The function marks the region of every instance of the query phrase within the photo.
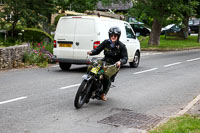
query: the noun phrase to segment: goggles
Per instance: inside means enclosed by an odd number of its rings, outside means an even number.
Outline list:
[[[108,32],[111,34],[119,34],[119,30],[117,29],[112,29]]]
[[[111,34],[110,37],[115,37],[115,38],[119,36],[116,34]]]

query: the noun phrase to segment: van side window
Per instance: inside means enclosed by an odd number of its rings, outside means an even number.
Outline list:
[[[125,23],[126,34],[127,38],[130,38],[135,39],[136,38],[130,26],[126,24]]]

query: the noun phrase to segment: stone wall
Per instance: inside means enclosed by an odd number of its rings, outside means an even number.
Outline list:
[[[29,47],[29,45],[27,44],[23,44],[21,45],[8,47],[0,48],[0,70],[2,70],[14,68],[18,67],[22,65],[23,58],[25,51],[27,51]]]

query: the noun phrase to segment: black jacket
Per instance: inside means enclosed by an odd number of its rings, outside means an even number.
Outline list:
[[[98,55],[103,49],[104,51],[105,58],[104,56],[103,60],[105,61],[112,64],[117,63],[115,62],[119,61],[123,64],[126,64],[128,59],[128,56],[126,47],[122,42],[118,41],[117,42],[114,47],[111,46],[111,42],[108,38],[108,40],[104,40],[97,48],[91,51],[93,53],[90,55]]]

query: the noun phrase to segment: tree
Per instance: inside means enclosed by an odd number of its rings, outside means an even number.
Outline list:
[[[44,0],[40,1],[36,0],[25,0],[27,1],[19,0],[5,0],[5,4],[3,8],[4,12],[2,13],[6,22],[11,24],[12,26],[11,30],[12,38],[14,35],[14,31],[15,33],[16,27],[18,22],[22,25],[29,27],[37,27],[40,25],[47,25],[48,27],[48,23],[50,23],[51,18],[51,14],[56,11],[55,1],[53,0]],[[9,18],[8,20],[8,16],[12,16]]]
[[[25,12],[23,12],[23,19],[25,22],[27,27],[38,27],[42,25],[42,27],[46,32],[50,32],[49,29],[51,20],[51,16],[55,11],[56,13],[56,2],[53,0],[44,0],[40,1],[36,0],[26,0],[25,3]]]
[[[200,21],[199,19],[199,23],[198,34],[198,38],[197,42],[200,43]]]
[[[152,30],[150,36],[150,38],[148,44],[151,45],[159,45],[160,43],[160,38],[161,28],[172,22],[178,24],[181,22],[183,22],[184,26],[183,32],[186,32],[187,34],[188,28],[188,22],[189,18],[193,13],[194,15],[194,9],[193,9],[197,4],[197,0],[164,0],[166,1],[160,0],[138,0],[134,1],[134,6],[132,10],[130,12],[135,15],[136,18],[145,20],[146,21],[152,20],[149,22],[151,23],[152,21]]]
[[[179,14],[180,19],[181,18],[183,26],[182,28],[182,32],[185,34],[185,38],[187,38],[188,34],[189,20],[189,19],[191,16],[195,16],[196,14],[196,7],[198,6],[199,2],[196,0],[182,0],[184,1],[180,4],[179,8],[179,12],[178,10]]]
[[[198,38],[197,42],[200,43],[200,2],[199,4],[196,8],[197,16],[195,17],[199,18],[199,27],[198,34]]]
[[[140,17],[144,17],[148,16],[146,20],[147,22],[147,19],[151,20],[152,24],[152,29],[150,34],[150,38],[148,44],[151,45],[159,45],[160,43],[160,37],[161,29],[163,25],[166,25],[166,23],[169,18],[173,18],[173,16],[176,16],[177,10],[178,5],[180,4],[180,0],[164,0],[166,1],[160,0],[136,0],[133,5],[134,5],[130,12],[132,12],[132,14],[135,14],[136,12],[136,18],[143,19],[145,19]]]
[[[12,38],[14,36],[14,32],[17,24],[20,19],[21,19],[24,9],[24,7],[25,5],[23,0],[5,0],[5,4],[3,10],[4,12],[3,13],[4,19],[6,22],[11,24],[11,34]]]

